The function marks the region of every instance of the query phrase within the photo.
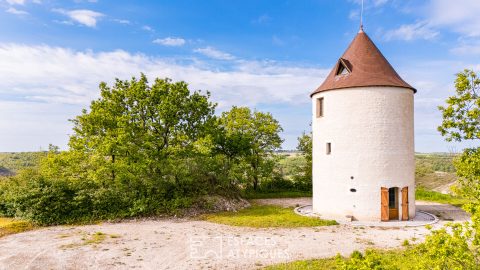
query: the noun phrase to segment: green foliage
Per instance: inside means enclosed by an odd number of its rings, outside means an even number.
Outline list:
[[[418,245],[407,252],[420,258],[417,269],[432,269],[432,265],[436,269],[480,269],[480,256],[479,252],[480,244],[480,220],[477,206],[470,205],[469,210],[472,214],[472,222],[456,223],[450,223],[445,227],[438,230],[432,230],[431,234],[426,237],[425,242]]]
[[[442,135],[445,136],[447,141],[457,141],[475,139],[480,139],[480,127],[479,123],[480,115],[480,101],[479,94],[480,80],[475,72],[471,70],[466,69],[462,72],[457,74],[457,77],[455,81],[456,95],[450,97],[446,100],[447,106],[438,106],[443,115],[443,122],[438,128]]]
[[[281,145],[282,141],[279,134],[282,130],[278,121],[269,113],[265,113],[257,111],[252,111],[246,107],[233,107],[230,111],[224,112],[218,120],[218,129],[215,138],[218,151],[227,157],[227,167],[235,166],[238,168],[243,168],[243,176],[237,174],[237,179],[256,190],[263,179],[267,179],[271,177],[273,171],[276,158],[273,154],[274,150],[278,149]],[[240,165],[233,165],[236,163]]]
[[[352,253],[349,259],[345,259],[337,255],[337,269],[346,270],[394,270],[399,269],[397,266],[392,264],[390,260],[387,259],[388,257],[381,253],[375,250],[366,250],[365,255],[357,251]]]
[[[324,259],[303,260],[286,263],[284,263],[268,266],[261,269],[268,270],[337,270],[337,263],[335,258],[328,258]]]
[[[313,156],[312,147],[313,147],[312,140],[312,133],[308,134],[304,133],[298,139],[298,144],[297,149],[302,153],[305,158],[306,162],[303,168],[303,174],[299,177],[297,177],[297,182],[302,182],[304,186],[309,188],[310,190],[312,186],[312,154]]]
[[[9,153],[5,152],[0,154],[0,168],[3,168],[4,175],[10,175],[18,172],[23,169],[36,167],[38,164],[40,159],[46,155],[46,152],[25,152]],[[2,175],[0,172],[0,176]]]
[[[358,251],[354,251],[349,257],[343,257],[339,255],[329,258],[310,260],[304,260],[274,265],[265,268],[265,270],[304,270],[308,269],[323,270],[342,270],[340,269],[357,270],[363,269],[368,270],[374,269],[389,270],[406,270],[417,269],[418,259],[414,254],[407,253],[403,250],[390,250],[386,251],[369,249],[362,253]]]
[[[454,161],[455,166],[457,170],[457,175],[459,176],[458,181],[456,192],[462,196],[468,198],[475,201],[475,203],[480,204],[480,148],[473,148],[469,149],[465,149],[463,153]]]
[[[107,177],[114,181],[126,181],[133,176],[162,178],[171,165],[170,160],[180,157],[192,156],[198,153],[203,144],[208,144],[208,132],[214,119],[213,115],[215,105],[209,102],[209,93],[203,95],[198,92],[190,92],[185,82],[172,83],[169,79],[157,79],[150,87],[143,73],[139,80],[121,81],[117,79],[113,88],[108,87],[105,83],[100,84],[101,98],[92,102],[89,111],[84,110],[82,114],[74,119],[74,134],[71,138],[70,145],[73,151],[79,151],[96,155],[104,158],[98,161],[104,169],[96,177],[103,178]]]
[[[262,228],[275,227],[303,227],[322,226],[337,225],[337,222],[332,220],[324,220],[317,218],[306,217],[295,214],[292,208],[284,208],[279,206],[265,205],[255,205],[237,212],[225,212],[206,215],[204,217],[205,220],[218,223],[235,226]]]

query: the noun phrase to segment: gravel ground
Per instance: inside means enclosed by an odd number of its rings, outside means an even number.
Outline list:
[[[355,227],[343,225],[323,227],[285,229],[261,229],[234,227],[190,219],[163,219],[161,220],[129,221],[118,223],[104,223],[95,225],[67,227],[63,226],[51,227],[9,236],[0,239],[0,269],[255,269],[270,264],[296,260],[334,256],[338,253],[347,255],[354,251],[373,247],[378,248],[398,248],[405,239],[421,241],[428,232],[424,227],[408,228],[383,228]],[[461,220],[467,217],[464,212],[455,207],[429,203],[423,204],[420,201],[417,207],[450,213],[448,219]],[[278,204],[286,207],[312,203],[310,198],[297,198],[293,199],[258,199],[256,203]],[[86,243],[97,231],[105,234],[105,240],[91,243]],[[440,226],[445,222],[440,222],[434,226]]]

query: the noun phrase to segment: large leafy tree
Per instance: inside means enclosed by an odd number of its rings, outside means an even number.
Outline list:
[[[249,165],[251,182],[256,191],[260,182],[261,177],[271,174],[273,169],[271,165],[271,156],[275,150],[280,148],[282,141],[279,134],[283,130],[279,123],[271,114],[257,111],[253,111],[246,107],[233,107],[230,111],[224,112],[218,120],[220,135],[223,139],[220,139],[220,146],[227,155],[234,156],[239,156]]]
[[[214,120],[213,116],[215,105],[209,101],[209,93],[191,92],[185,82],[172,82],[168,79],[156,79],[153,84],[149,85],[146,76],[142,74],[139,79],[133,78],[129,81],[116,80],[114,86],[110,87],[105,83],[100,83],[101,97],[91,103],[89,110],[83,110],[82,114],[74,119],[74,133],[71,137],[70,145],[73,150],[89,153],[103,160],[111,178],[114,182],[120,173],[124,176],[141,174],[156,177],[165,176],[169,161],[176,157],[187,157],[193,154],[195,143],[207,136]]]

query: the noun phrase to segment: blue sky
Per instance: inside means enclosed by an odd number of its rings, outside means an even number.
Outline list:
[[[0,6],[0,151],[33,151],[46,148],[50,143],[66,148],[72,125],[68,121],[89,105],[90,100],[98,97],[98,85],[100,81],[112,82],[115,77],[127,79],[144,71],[151,80],[156,76],[188,81],[192,90],[211,90],[214,101],[219,103],[218,112],[229,109],[232,105],[253,107],[259,110],[271,112],[281,123],[284,129],[284,148],[293,149],[296,145],[296,139],[304,130],[308,131],[311,115],[309,93],[321,84],[324,78],[359,30],[360,1],[307,0],[273,1],[248,0],[238,1],[104,1],[2,0]],[[436,129],[442,118],[437,108],[453,91],[454,74],[466,68],[480,69],[480,0],[427,0],[423,1],[395,0],[365,0],[364,22],[366,31],[403,78],[419,90],[415,97],[415,130],[416,152],[440,152],[457,151],[471,143],[455,144],[444,142]]]

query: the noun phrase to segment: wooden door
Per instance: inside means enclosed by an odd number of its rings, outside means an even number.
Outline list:
[[[388,188],[382,187],[381,188],[381,221],[388,221],[389,219],[389,209],[388,205],[389,201],[388,194]]]
[[[405,187],[401,189],[402,195],[402,220],[404,220],[404,221],[409,219],[408,195],[408,187]]]

